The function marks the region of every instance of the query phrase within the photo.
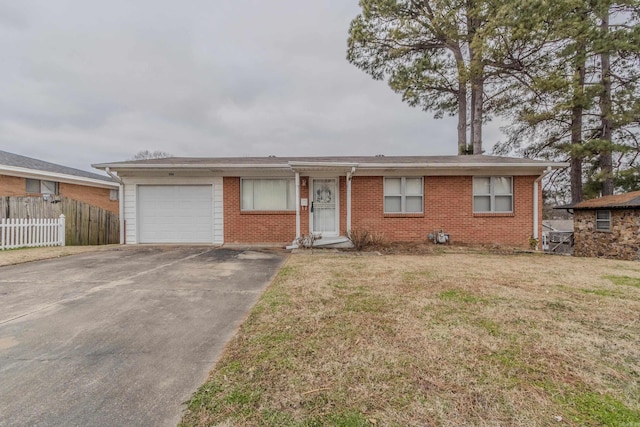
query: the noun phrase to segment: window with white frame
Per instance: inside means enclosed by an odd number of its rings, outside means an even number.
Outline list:
[[[423,213],[424,208],[423,197],[423,177],[384,177],[384,213]]]
[[[241,181],[241,209],[258,211],[265,210],[295,210],[295,188],[293,179],[250,178],[243,178]]]
[[[117,189],[110,189],[110,201],[118,201],[119,199],[119,190]]]
[[[26,193],[40,194],[44,194],[57,195],[59,190],[58,182],[34,179],[30,179],[26,178]]]
[[[596,210],[596,231],[611,231],[611,211],[607,210]]]
[[[473,211],[476,213],[509,213],[513,212],[513,177],[491,176],[493,177],[473,177]]]

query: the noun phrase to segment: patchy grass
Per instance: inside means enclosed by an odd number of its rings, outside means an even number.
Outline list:
[[[608,279],[612,282],[617,285],[624,286],[630,286],[640,288],[640,278],[626,276],[608,275],[603,278]]]
[[[262,426],[493,426],[502,425],[535,426],[640,426],[640,270],[635,262],[526,255],[473,254],[363,257],[340,254],[294,254],[255,307],[226,350],[209,379],[190,399],[181,425]]]

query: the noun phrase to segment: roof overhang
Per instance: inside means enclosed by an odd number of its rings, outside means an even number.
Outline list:
[[[120,188],[118,183],[84,177],[65,174],[43,171],[33,169],[10,166],[4,165],[0,165],[0,175],[16,176],[22,178],[46,180],[79,185],[103,188],[114,189]]]
[[[322,162],[304,161],[291,161],[278,163],[179,163],[114,163],[96,164],[91,166],[98,169],[115,171],[120,175],[129,175],[137,173],[170,172],[188,172],[203,171],[225,175],[253,173],[259,172],[272,173],[278,172],[283,173],[321,173],[334,172],[340,174],[352,172],[356,175],[368,176],[394,174],[417,174],[438,176],[502,174],[509,175],[540,175],[546,171],[568,167],[569,163],[543,162],[529,162],[513,163],[503,162],[445,163],[439,162],[427,163],[383,163]]]

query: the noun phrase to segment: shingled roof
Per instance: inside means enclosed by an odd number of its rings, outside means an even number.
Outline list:
[[[615,209],[636,208],[640,208],[640,191],[636,191],[623,194],[606,196],[580,202],[574,205],[570,205],[566,207],[577,210],[592,209]]]
[[[285,165],[289,163],[304,162],[330,163],[335,162],[365,164],[431,163],[436,164],[484,164],[497,163],[518,165],[525,164],[533,164],[546,165],[552,163],[547,161],[482,155],[474,156],[335,156],[313,157],[278,157],[274,156],[264,157],[198,157],[194,158],[182,157],[174,157],[127,161],[99,164],[94,166],[101,167],[115,165],[204,165]]]
[[[0,150],[0,169],[3,166],[35,170],[37,171],[54,173],[98,180],[109,182],[114,182],[114,180],[107,176],[89,172],[48,162]]]

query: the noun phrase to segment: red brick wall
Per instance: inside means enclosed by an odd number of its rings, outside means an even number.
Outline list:
[[[2,175],[0,175],[0,196],[26,196],[26,182],[25,178]]]
[[[507,214],[473,214],[472,176],[442,177],[424,177],[424,214],[384,214],[383,177],[357,177],[352,178],[352,227],[382,232],[389,241],[425,242],[427,234],[442,228],[451,235],[452,243],[485,244],[497,244],[524,247],[528,247],[533,225],[532,213],[533,185],[536,176],[514,177],[514,212]],[[295,236],[295,212],[240,212],[240,177],[224,178],[224,226],[226,243],[273,243],[290,244]],[[343,236],[346,232],[346,177],[340,177],[340,229]],[[309,211],[301,208],[301,234],[307,234],[309,229]],[[303,176],[300,181],[307,184],[301,186],[301,198],[309,198],[309,177]],[[539,213],[539,229],[541,235],[542,219]],[[543,206],[541,190],[539,196],[539,206]]]
[[[66,197],[90,204],[118,214],[119,212],[119,202],[110,200],[110,189],[94,187],[65,183],[59,183],[59,194]]]
[[[119,202],[110,200],[110,189],[86,186],[64,183],[59,183],[59,194],[66,197],[88,203],[110,211],[115,213],[119,213]],[[38,195],[40,194],[26,193],[26,178],[0,175],[0,196],[14,196],[19,197],[31,195]]]
[[[296,235],[296,218],[295,211],[265,211],[241,212],[240,203],[240,177],[224,177],[223,184],[224,236],[224,243],[266,243],[291,244]]]
[[[537,176],[514,177],[514,212],[510,214],[473,214],[472,177],[468,176],[442,177],[424,177],[424,214],[397,215],[383,213],[383,177],[356,177],[352,178],[352,228],[360,228],[384,233],[388,241],[424,241],[429,233],[442,228],[450,234],[452,243],[485,244],[497,244],[527,247],[533,226],[532,210],[533,183]]]

